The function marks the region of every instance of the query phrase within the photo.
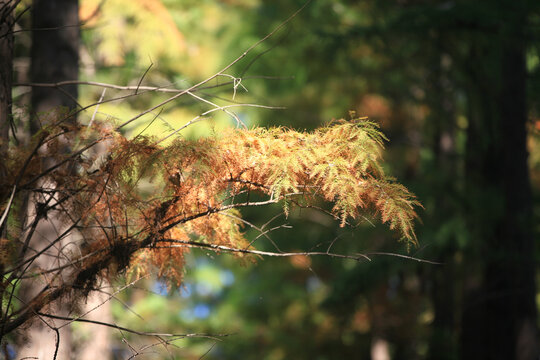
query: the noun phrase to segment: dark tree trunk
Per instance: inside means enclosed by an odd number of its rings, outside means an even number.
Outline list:
[[[538,360],[538,341],[536,323],[535,289],[534,238],[532,227],[532,204],[527,161],[526,136],[526,122],[527,118],[526,93],[525,43],[522,30],[525,23],[525,17],[517,3],[507,5],[505,13],[507,17],[498,34],[491,42],[473,47],[471,62],[476,63],[470,90],[470,114],[468,134],[467,174],[469,207],[469,225],[476,252],[469,260],[479,267],[481,276],[477,279],[470,279],[464,304],[462,331],[462,359],[517,360]]]
[[[78,0],[34,0],[32,7],[32,38],[30,79],[32,83],[55,83],[68,80],[78,80],[78,59],[79,37]],[[18,357],[36,357],[47,359],[52,358],[57,350],[57,359],[72,359],[71,332],[69,325],[60,328],[58,335],[51,328],[60,327],[62,322],[42,319],[34,321],[19,343]],[[76,116],[66,116],[68,111],[76,110],[78,92],[76,84],[59,88],[33,87],[31,100],[32,114],[30,125],[30,130],[33,135],[46,123],[65,119],[72,122],[76,121]],[[51,241],[57,238],[66,224],[52,212],[47,218],[40,221],[30,241],[30,248],[37,252],[49,245]],[[59,249],[51,249],[32,264],[42,269],[54,268],[68,257],[62,253],[62,247],[73,240],[68,236],[59,243]],[[32,300],[44,285],[31,279],[22,281],[19,296],[25,301]],[[67,316],[72,310],[72,305],[62,301],[56,301],[46,310],[54,315]],[[30,196],[26,222],[32,221],[39,195]],[[69,152],[67,146],[63,151]],[[45,325],[46,320],[49,324]]]
[[[526,77],[525,48],[518,43],[505,43],[501,57],[502,85],[500,104],[503,155],[502,162],[502,188],[504,218],[499,227],[493,246],[499,251],[499,257],[487,264],[485,281],[487,293],[490,297],[487,309],[491,315],[488,320],[487,327],[494,342],[504,341],[506,336],[505,331],[511,330],[510,340],[508,349],[509,354],[519,360],[538,359],[536,323],[534,245],[534,237],[532,229],[532,198],[527,160],[526,135],[527,112],[526,107]],[[497,313],[510,325],[508,328],[489,326],[498,324]]]
[[[449,66],[443,66],[444,60],[443,50],[436,47],[436,51],[429,64],[430,71],[427,78],[427,90],[426,100],[431,111],[430,115],[426,120],[426,131],[432,140],[432,150],[434,155],[431,172],[436,175],[424,180],[428,185],[430,194],[433,198],[432,212],[428,213],[424,222],[434,229],[444,229],[448,227],[448,222],[456,216],[456,205],[457,187],[456,174],[458,169],[455,151],[455,124],[456,114],[454,92],[455,88],[448,73]],[[427,359],[446,360],[456,359],[457,345],[455,333],[456,325],[456,268],[455,264],[456,240],[454,234],[444,234],[442,230],[435,238],[431,256],[443,265],[429,268],[430,294],[434,312],[434,316],[429,341],[429,351]],[[444,43],[443,37],[436,40],[438,44]]]
[[[12,98],[11,94],[12,88],[12,72],[13,50],[13,16],[12,1],[8,0],[0,0],[0,156],[4,157],[7,150],[9,132],[12,113]],[[5,176],[5,171],[0,164],[0,177]]]
[[[35,83],[55,83],[68,80],[78,80],[79,67],[78,62],[79,58],[78,54],[80,33],[77,0],[34,0],[32,11],[32,25],[34,30],[32,34],[31,62],[31,81]],[[61,108],[72,110],[76,108],[78,92],[77,85],[66,85],[59,89],[33,87],[32,93],[32,107],[34,114],[46,113]],[[40,129],[40,120],[32,121],[32,133]]]

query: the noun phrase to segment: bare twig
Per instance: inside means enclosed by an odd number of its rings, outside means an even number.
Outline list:
[[[142,336],[161,337],[193,338],[204,338],[215,339],[230,336],[230,334],[220,334],[212,335],[196,333],[177,334],[171,333],[145,332],[135,330],[109,323],[95,320],[68,317],[38,312],[37,314],[44,317],[61,320],[81,322],[95,324],[104,326],[127,332]]]
[[[155,145],[157,145],[161,143],[180,131],[193,124],[201,120],[205,116],[216,111],[222,110],[224,111],[227,109],[237,107],[253,107],[267,109],[285,109],[282,107],[277,107],[269,106],[254,104],[232,104],[234,105],[219,106],[202,113],[184,124],[184,125],[172,132],[168,135],[156,142]]]
[[[231,117],[236,120],[237,124],[242,124],[244,128],[246,128],[245,124],[241,121],[237,115],[230,111],[225,107],[221,107],[218,105],[214,103],[190,92],[188,92],[189,95],[203,102],[211,105],[214,106],[216,110],[222,110]]]
[[[157,241],[160,243],[165,242],[179,245],[170,245],[156,246],[156,248],[160,248],[189,247],[209,249],[216,252],[224,252],[250,254],[271,257],[284,257],[307,256],[325,256],[337,258],[350,259],[359,261],[360,260],[365,260],[372,261],[368,256],[363,254],[351,255],[334,253],[324,252],[273,252],[247,249],[243,248],[235,248],[227,246],[214,244],[204,243],[192,241],[165,238]]]
[[[60,344],[60,334],[58,328],[54,327],[53,330],[54,330],[56,335],[55,338],[55,351],[53,356],[53,360],[56,360]]]
[[[93,311],[97,309],[107,302],[116,295],[127,288],[130,287],[136,283],[147,277],[148,276],[144,276],[142,277],[137,279],[126,285],[125,285],[111,294],[107,294],[108,298],[101,302],[97,305],[91,309],[76,317],[59,327],[59,329],[68,325],[72,323],[73,322],[78,321]],[[140,317],[141,316],[137,314],[137,316],[139,316]]]
[[[163,86],[141,86],[143,85],[135,86],[129,85],[125,86],[121,85],[92,81],[70,80],[53,83],[14,83],[13,86],[30,87],[41,87],[54,88],[69,85],[85,85],[124,91],[131,91],[133,90],[149,92],[177,93],[187,90],[185,89],[180,89],[170,88]],[[234,77],[230,75],[226,75],[222,74],[222,76],[226,76],[232,78],[233,80],[214,85],[210,85],[205,87],[199,87],[196,89],[190,90],[190,92],[197,92],[203,90],[212,89],[218,87],[222,87],[235,84]],[[241,78],[245,80],[254,79],[281,80],[294,78],[289,76],[268,76],[260,75],[258,76],[246,76]],[[137,94],[130,94],[131,96],[143,93],[138,92]]]
[[[142,112],[121,124],[115,130],[119,130],[137,119],[154,110],[173,101],[183,95],[194,90],[220,76],[250,53],[254,49],[271,37],[300,13],[312,0],[308,0],[307,2],[284,21],[281,23],[272,31],[252,45],[239,56],[232,61],[222,69],[216,73],[185,90],[182,91],[166,100],[165,100],[149,109]]]
[[[152,61],[151,62],[150,64],[143,74],[139,81],[135,90],[135,95],[137,94],[140,88],[142,82],[145,77],[153,65],[154,65]]]
[[[203,354],[199,357],[199,360],[201,360],[207,355],[211,352],[217,343],[218,342],[214,342],[208,350]]]
[[[91,127],[94,121],[94,120],[99,108],[99,106],[102,102],[106,91],[106,88],[104,88],[98,101],[92,116],[90,121],[88,125],[88,127]]]
[[[443,263],[423,259],[412,256],[405,255],[401,254],[385,252],[369,252],[364,254],[368,255],[373,256],[373,255],[397,257],[415,261],[425,263],[436,265],[443,265]]]
[[[18,186],[14,185],[9,199],[3,214],[1,218],[0,219],[0,233],[2,232],[1,229],[3,228],[4,222],[6,219],[11,208],[14,197],[17,187]]]

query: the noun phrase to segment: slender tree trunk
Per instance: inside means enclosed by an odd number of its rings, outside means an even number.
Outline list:
[[[11,94],[12,86],[12,71],[13,49],[13,10],[11,6],[12,1],[8,0],[0,0],[0,157],[4,158],[8,145],[10,124],[12,113],[12,98]],[[4,178],[6,175],[2,165],[0,165],[0,177]]]
[[[446,229],[450,220],[456,217],[455,199],[458,192],[457,188],[456,174],[458,170],[455,151],[455,109],[454,88],[441,63],[441,53],[438,51],[430,67],[432,72],[428,78],[428,90],[427,101],[432,112],[425,123],[431,125],[432,147],[434,158],[431,165],[437,176],[425,181],[429,181],[430,194],[434,200],[432,212],[425,221],[433,229]],[[457,359],[457,339],[455,335],[456,321],[456,303],[455,299],[457,274],[455,262],[456,244],[456,237],[451,233],[445,235],[442,231],[435,236],[436,245],[432,249],[432,256],[444,265],[429,268],[430,294],[434,311],[434,318],[431,327],[432,332],[429,341],[429,348],[428,359],[447,360]]]
[[[78,59],[79,37],[78,0],[34,0],[32,8],[32,41],[30,78],[33,83],[55,83],[61,81],[78,79]],[[62,326],[64,322],[41,318],[34,321],[23,339],[19,339],[20,343],[18,357],[31,357],[36,356],[40,359],[52,359],[58,345],[58,353],[56,358],[60,360],[71,359],[71,330],[69,326]],[[75,84],[58,90],[49,88],[33,88],[32,92],[31,105],[33,114],[30,126],[31,132],[36,133],[46,122],[58,120],[58,116],[65,116],[66,111],[76,110],[78,92]],[[29,249],[39,251],[56,239],[65,227],[61,219],[52,215],[40,222],[31,240]],[[45,256],[40,256],[33,265],[43,269],[52,268],[66,261],[67,256],[63,254],[65,245],[75,240],[68,237]],[[22,283],[20,295],[23,301],[32,299],[45,284],[40,284],[31,279]],[[55,301],[47,311],[56,315],[68,316],[73,306],[67,302]],[[33,220],[37,213],[37,199],[30,199],[27,223]],[[58,334],[51,328],[60,327]],[[69,121],[77,121],[72,116]],[[54,188],[54,183],[46,185]]]
[[[12,113],[12,98],[11,94],[12,88],[12,71],[13,49],[13,12],[11,8],[11,1],[7,0],[0,0],[0,198],[5,199],[9,190],[7,184],[7,170],[4,164],[7,155],[10,125]],[[7,231],[7,221],[0,225],[0,238],[5,240]],[[5,271],[6,259],[2,256],[0,259],[0,272]],[[5,309],[4,304],[0,303],[0,316],[4,316]],[[0,299],[4,298],[4,289],[0,287]],[[4,345],[2,333],[0,335],[0,345]]]
[[[67,80],[78,80],[78,68],[79,35],[78,0],[34,0],[32,18],[34,28],[31,55],[31,81],[35,83],[54,83]],[[33,87],[32,100],[33,117],[31,121],[31,130],[34,134],[49,121],[55,121],[77,108],[77,85],[70,85],[57,89]],[[95,358],[106,359],[110,357],[110,331],[104,327],[91,327],[91,332],[78,351],[73,352],[70,326],[65,326],[60,329],[60,346],[57,360],[74,358],[87,359]],[[20,350],[19,356],[37,356],[45,359],[52,358],[55,348],[56,335],[44,321],[50,322],[54,326],[61,326],[62,322],[54,322],[48,319],[33,322],[24,345]],[[102,293],[94,292],[89,294],[86,304],[80,304],[81,312],[87,314],[85,318],[96,319],[107,322],[111,322],[110,305]],[[43,221],[32,240],[32,249],[41,249],[55,239],[66,225],[52,214],[47,221]],[[58,265],[58,261],[65,261],[62,248],[67,244],[78,246],[77,240],[70,236],[63,240],[59,250],[50,257],[42,256],[38,266],[44,269]],[[56,315],[67,315],[75,310],[73,305],[56,301],[48,311]],[[30,299],[42,287],[28,284],[21,293]],[[75,122],[76,116],[69,116],[68,121]],[[63,151],[70,151],[67,147]]]
[[[496,42],[476,48],[478,57],[470,60],[484,67],[471,94],[471,113],[468,134],[467,179],[470,204],[469,223],[472,239],[477,243],[476,256],[470,259],[481,265],[481,277],[471,282],[464,305],[462,340],[462,359],[517,360],[538,360],[538,335],[536,327],[534,241],[532,226],[532,204],[527,161],[526,132],[527,109],[526,104],[526,77],[524,37],[522,31],[525,17],[517,3],[507,5],[505,14],[513,14],[502,26]]]
[[[525,49],[520,43],[509,42],[504,44],[501,61],[502,85],[500,104],[503,155],[502,164],[504,211],[505,222],[501,222],[499,235],[491,245],[499,251],[500,257],[489,263],[486,270],[486,286],[488,294],[494,295],[488,303],[488,310],[491,315],[487,325],[495,342],[506,339],[505,329],[494,319],[496,314],[503,317],[511,327],[506,328],[512,330],[511,343],[508,349],[517,360],[538,359],[538,340],[536,328],[535,277],[534,250],[534,236],[532,226],[532,197],[527,159],[526,136],[527,111],[526,104],[526,76]],[[498,328],[489,326],[498,324]]]

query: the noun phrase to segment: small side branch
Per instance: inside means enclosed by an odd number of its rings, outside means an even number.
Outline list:
[[[372,261],[369,257],[363,254],[350,255],[327,252],[274,252],[255,250],[241,248],[237,248],[221,245],[204,243],[193,241],[189,241],[173,239],[160,239],[158,243],[162,242],[175,244],[179,244],[177,245],[156,246],[153,248],[163,248],[186,247],[209,249],[215,252],[223,252],[249,254],[271,257],[283,257],[306,256],[327,256],[337,258],[350,259],[358,261],[363,260]]]
[[[60,320],[82,322],[105,326],[130,333],[143,336],[162,337],[191,338],[209,338],[214,339],[228,336],[231,334],[222,334],[212,335],[195,333],[181,334],[166,333],[148,332],[144,332],[138,331],[124,327],[109,323],[99,321],[80,318],[75,318],[37,312],[39,316]]]

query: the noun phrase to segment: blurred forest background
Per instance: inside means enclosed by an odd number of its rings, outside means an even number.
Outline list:
[[[279,111],[245,107],[235,112],[249,126],[283,126],[310,130],[335,118],[350,118],[350,111],[378,122],[389,139],[385,156],[391,174],[415,193],[424,206],[417,229],[419,246],[408,249],[383,227],[365,220],[353,228],[341,228],[329,217],[306,210],[296,210],[286,219],[279,208],[248,210],[247,220],[265,229],[282,250],[318,249],[370,254],[371,262],[322,258],[260,259],[255,265],[230,256],[193,250],[187,261],[184,282],[180,288],[168,288],[161,280],[147,279],[127,288],[111,301],[112,322],[137,330],[182,333],[231,334],[225,337],[178,340],[170,354],[157,345],[146,350],[148,358],[217,359],[514,359],[535,359],[538,343],[536,314],[540,298],[535,286],[538,276],[540,215],[540,1],[338,0],[314,0],[279,31],[233,68],[234,85],[207,89],[205,96],[219,104],[248,102],[286,108]],[[305,4],[304,0],[80,0],[79,80],[125,85],[141,85],[184,88],[212,75]],[[154,122],[152,113],[127,127],[126,134],[159,135],[209,109],[206,103],[184,99],[166,106]],[[14,83],[39,82],[29,78],[32,31],[17,31],[34,28],[28,7],[32,2],[23,0],[17,9],[18,21],[15,34]],[[97,115],[102,119],[128,119],[166,98],[154,91],[118,102],[102,104]],[[111,355],[120,360],[133,354],[124,341],[137,348],[156,340],[108,329]],[[215,112],[199,123],[185,129],[180,136],[199,137],[236,124],[229,116]],[[78,348],[99,331],[99,327],[73,324],[72,348]],[[78,103],[95,103],[104,95],[103,88],[79,85]],[[14,86],[15,112],[23,112],[29,101],[29,86]],[[387,253],[409,255],[441,263],[437,265],[391,256]],[[260,235],[256,229],[244,228],[252,239]],[[121,279],[117,287],[131,280]]]

